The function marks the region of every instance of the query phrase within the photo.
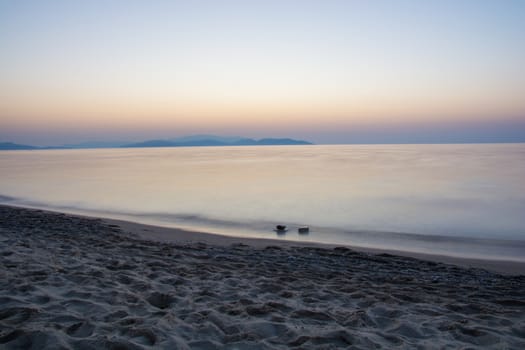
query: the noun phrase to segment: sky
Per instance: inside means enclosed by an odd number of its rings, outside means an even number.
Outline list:
[[[0,141],[47,145],[100,140],[135,141],[203,133],[252,137],[283,137],[304,138],[317,143],[448,142],[525,142],[525,1],[498,0],[382,1],[291,0],[237,1],[216,0],[172,1],[52,1],[0,0]]]

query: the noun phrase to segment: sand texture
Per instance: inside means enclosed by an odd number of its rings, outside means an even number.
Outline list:
[[[375,255],[354,251],[347,248],[283,247],[274,246],[256,247],[240,244],[226,246],[197,243],[179,244],[145,241],[106,221],[40,211],[0,206],[0,349],[278,349],[329,349],[418,348],[441,349],[476,348],[525,349],[525,276],[505,276],[478,269],[467,269],[445,264],[383,254]]]

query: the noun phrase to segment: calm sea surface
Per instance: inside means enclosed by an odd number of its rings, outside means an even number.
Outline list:
[[[153,224],[188,228],[239,236],[262,237],[389,248],[449,255],[525,261],[525,144],[484,144],[480,145],[379,145],[165,148],[26,151],[0,151],[0,202],[124,219]],[[279,235],[273,231],[275,224],[286,224],[290,231]],[[297,234],[298,225],[308,225],[312,230],[306,235]]]

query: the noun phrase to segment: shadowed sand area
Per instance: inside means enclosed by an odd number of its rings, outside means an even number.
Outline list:
[[[177,230],[28,209],[0,206],[0,348],[69,349],[221,349],[353,348],[358,349],[383,348],[502,348],[519,349],[525,347],[525,276],[499,274],[482,269],[470,268],[400,256],[355,251],[345,247],[328,247],[203,235]],[[151,241],[143,238],[167,240],[165,230],[178,237],[170,242]]]

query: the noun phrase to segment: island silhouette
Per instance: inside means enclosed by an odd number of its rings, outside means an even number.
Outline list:
[[[65,149],[107,148],[131,148],[154,147],[195,147],[218,146],[249,146],[294,145],[311,145],[312,143],[307,141],[288,138],[267,138],[257,139],[242,137],[226,137],[214,135],[192,135],[170,139],[156,139],[133,143],[119,142],[84,142],[76,144],[71,144],[41,147],[37,146],[20,144],[9,142],[0,142],[0,150],[20,150]]]

